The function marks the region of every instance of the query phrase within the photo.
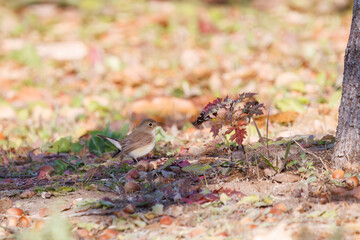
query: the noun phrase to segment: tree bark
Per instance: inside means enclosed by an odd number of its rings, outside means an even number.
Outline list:
[[[354,0],[353,13],[350,35],[345,53],[344,64],[344,70],[342,88],[342,94],[341,103],[339,109],[339,116],[336,134],[336,140],[333,158],[334,165],[339,168],[352,169],[360,169],[360,0]]]

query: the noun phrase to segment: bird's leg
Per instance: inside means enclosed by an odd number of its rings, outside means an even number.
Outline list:
[[[138,162],[137,158],[132,158],[134,162],[138,163]]]

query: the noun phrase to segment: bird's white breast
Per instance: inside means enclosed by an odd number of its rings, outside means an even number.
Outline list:
[[[153,141],[153,142],[147,145],[140,147],[135,150],[134,150],[127,155],[131,156],[132,158],[136,158],[141,157],[149,153],[154,148],[155,144],[155,137]]]

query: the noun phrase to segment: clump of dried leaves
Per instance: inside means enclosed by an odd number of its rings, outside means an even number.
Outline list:
[[[245,127],[248,125],[251,119],[255,115],[263,115],[264,105],[259,103],[254,97],[255,93],[241,93],[237,99],[232,99],[228,96],[223,99],[222,98],[218,98],[212,102],[207,104],[201,111],[200,115],[194,123],[194,125],[199,125],[208,120],[211,124],[211,130],[214,138],[219,135],[220,130],[224,126],[228,126],[225,134],[232,134],[230,138],[231,141],[235,141],[237,144],[241,145],[247,134]]]

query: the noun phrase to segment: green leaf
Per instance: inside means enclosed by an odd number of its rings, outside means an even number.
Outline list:
[[[265,204],[270,205],[272,204],[274,200],[271,196],[267,195],[268,196],[265,196],[262,200]]]
[[[84,96],[80,94],[78,95],[77,95],[73,97],[72,97],[70,105],[72,107],[83,107],[84,97]]]
[[[333,210],[326,211],[320,214],[321,217],[324,218],[335,218],[337,215],[337,213],[335,209],[331,209]]]
[[[169,142],[175,139],[175,137],[168,134],[162,129],[164,128],[158,127],[156,129],[156,141],[160,141]]]
[[[137,225],[138,227],[142,228],[146,227],[146,223],[145,222],[138,219],[134,220],[133,219],[133,223]]]
[[[304,113],[305,109],[303,105],[299,100],[291,98],[284,98],[280,100],[278,100],[275,104],[276,106],[280,111],[285,112],[291,110],[302,113],[303,111]]]
[[[120,136],[117,137],[119,138],[125,138],[127,135],[130,129],[130,125],[127,123],[125,124],[124,124],[120,132]],[[116,135],[116,132],[115,133]]]
[[[326,81],[327,77],[326,76],[326,72],[324,71],[322,71],[318,73],[315,79],[316,83],[320,85],[322,87],[326,86]]]
[[[106,201],[102,199],[98,200],[90,199],[86,199],[76,202],[75,207],[78,211],[85,211],[91,208],[101,208],[105,209],[107,208],[111,208],[114,206],[112,202]]]
[[[94,136],[93,135],[88,143],[88,145],[89,151],[99,156],[104,152],[104,144],[103,140],[98,137]]]
[[[289,88],[291,90],[293,90],[298,91],[304,93],[306,92],[306,88],[305,88],[306,86],[304,82],[305,81],[297,81],[290,83]]]
[[[57,153],[68,153],[70,151],[71,143],[71,137],[63,137],[57,141],[47,150],[48,152]]]
[[[60,192],[66,192],[64,193],[70,192],[74,192],[76,190],[75,187],[71,186],[70,187],[68,186],[63,186],[61,187],[60,187],[55,191]]]
[[[63,173],[66,169],[67,171],[67,169],[69,165],[63,161],[58,159],[54,161],[55,165],[54,167],[56,172],[59,173]]]
[[[291,142],[290,140],[287,144],[286,150],[284,158],[285,163],[287,159],[290,151],[291,146]]]
[[[76,143],[71,144],[70,150],[71,149],[74,153],[78,154],[84,147],[84,145],[83,145],[78,142]]]
[[[317,178],[316,176],[312,176],[310,177],[305,181],[308,183],[308,184],[312,182],[314,182],[318,179]]]
[[[260,201],[260,199],[258,195],[251,195],[249,196],[244,196],[239,202],[239,204],[250,203],[254,203]]]
[[[206,171],[212,168],[210,165],[195,164],[191,164],[193,165],[187,166],[182,168],[183,171],[191,173],[197,175],[201,175],[205,173],[205,171]]]
[[[41,64],[41,59],[37,53],[36,49],[35,48],[32,44],[26,44],[23,48],[18,50],[13,50],[15,51],[11,52],[10,57],[11,58],[20,63],[27,66],[34,67],[39,67]]]
[[[162,204],[156,204],[152,207],[152,211],[157,215],[163,215],[164,205]]]
[[[299,162],[299,160],[292,160],[294,161],[290,161],[290,162],[286,164],[286,168],[289,168],[293,166],[298,164]]]
[[[104,200],[105,199],[100,199],[98,202],[100,207],[102,207],[104,209],[110,208],[114,207],[114,204],[112,202]]]
[[[164,169],[176,161],[178,160],[175,158],[169,158],[162,167],[161,169]]]
[[[338,106],[339,106],[341,100],[342,92],[341,90],[336,90],[338,91],[334,92],[330,98],[329,102],[329,106],[330,108],[334,108]]]
[[[98,224],[89,222],[85,223],[86,222],[78,222],[77,225],[79,228],[83,228],[89,231],[91,231],[92,229],[96,229],[100,226]]]
[[[344,175],[344,179],[352,177],[352,174],[350,173],[345,173]]]
[[[99,156],[103,153],[113,151],[118,149],[112,144],[108,141],[97,136],[96,135],[100,134],[111,138],[118,139],[123,139],[126,135],[129,130],[129,124],[125,124],[119,132],[111,132],[109,128],[109,124],[107,124],[106,128],[103,130],[98,130],[90,132],[90,136],[91,134],[92,136],[87,145],[89,149],[89,151]]]
[[[277,168],[274,167],[266,157],[261,154],[260,153],[261,156],[267,164],[269,166],[275,171],[277,172]]]
[[[75,209],[78,211],[85,211],[89,209],[97,206],[97,201],[93,199],[86,199],[79,201],[75,203]]]

